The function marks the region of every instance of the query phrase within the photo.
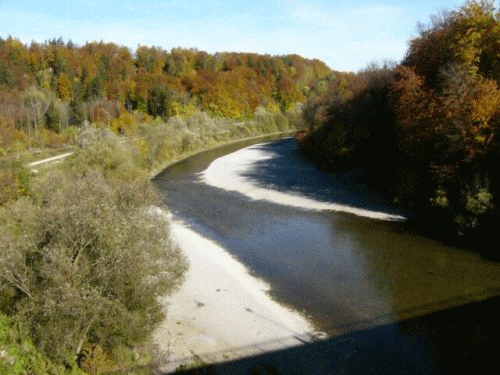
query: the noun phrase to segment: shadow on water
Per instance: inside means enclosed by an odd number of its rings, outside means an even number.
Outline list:
[[[499,349],[496,339],[500,333],[497,318],[500,305],[500,290],[500,263],[491,262],[468,250],[456,248],[417,234],[400,223],[384,222],[328,211],[314,212],[248,198],[241,194],[211,187],[199,181],[195,174],[206,169],[213,159],[240,149],[243,145],[234,145],[229,148],[202,154],[173,166],[155,178],[154,182],[164,194],[165,201],[177,217],[192,225],[193,229],[214,240],[271,285],[273,297],[307,314],[319,328],[336,338],[329,340],[207,368],[202,373],[282,374],[307,373],[394,374],[437,374],[454,373],[462,369],[473,370],[493,361],[493,352]],[[316,170],[298,153],[293,138],[255,146],[273,154],[273,158],[259,161],[244,174],[258,185],[286,192],[298,193],[317,199],[406,216],[363,186],[363,172],[332,174]]]
[[[489,226],[484,224],[470,236],[458,236],[456,224],[443,212],[437,209],[418,214],[395,204],[385,195],[370,189],[367,183],[367,172],[362,168],[345,171],[327,172],[319,169],[298,151],[298,142],[293,138],[287,138],[275,142],[260,144],[255,147],[267,153],[272,154],[272,158],[256,161],[250,170],[241,175],[251,180],[257,186],[276,190],[284,193],[299,194],[319,201],[344,205],[352,207],[402,216],[408,219],[399,226],[398,230],[435,239],[445,244],[467,250],[473,251],[490,260],[500,262],[500,252],[489,244],[497,239],[494,236],[496,226],[500,225],[500,218],[490,221]]]
[[[500,326],[498,315],[500,304],[500,297],[496,297],[480,302],[476,302],[423,316],[359,331],[335,338],[228,362],[177,372],[184,374],[354,374],[473,374],[495,373],[498,369],[497,357],[499,348]]]
[[[255,146],[264,152],[272,154],[272,158],[257,161],[252,165],[252,169],[241,176],[251,179],[253,183],[261,187],[269,188],[287,193],[300,194],[321,201],[341,204],[354,207],[406,216],[412,214],[395,206],[383,196],[369,189],[366,185],[366,173],[362,169],[346,172],[327,172],[320,170],[308,161],[298,150],[298,142],[293,138],[288,138],[275,142]]]

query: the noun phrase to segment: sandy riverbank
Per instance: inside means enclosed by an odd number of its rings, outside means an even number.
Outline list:
[[[254,200],[264,200],[283,205],[295,207],[301,209],[320,211],[327,210],[352,214],[357,216],[380,220],[393,221],[405,221],[405,217],[384,212],[376,211],[348,205],[330,202],[326,202],[313,199],[298,193],[283,192],[273,189],[258,186],[245,176],[257,163],[262,162],[275,157],[273,153],[265,150],[262,146],[266,144],[260,144],[245,148],[230,154],[214,160],[207,169],[200,174],[200,179],[205,183],[212,186],[229,191],[234,191],[242,194]]]
[[[186,278],[179,291],[162,301],[167,309],[167,319],[155,333],[154,339],[163,360],[162,371],[170,371],[199,357],[214,362],[232,359],[252,353],[247,349],[257,344],[267,351],[299,344],[296,339],[293,345],[293,337],[311,334],[314,330],[310,322],[302,315],[277,303],[268,296],[269,285],[250,274],[246,268],[216,243],[204,237],[170,216],[166,215],[170,223],[171,237],[180,247],[189,260],[189,268]],[[265,200],[309,210],[332,210],[346,212],[361,216],[385,220],[402,220],[399,216],[326,202],[321,202],[301,195],[286,193],[258,186],[244,175],[258,162],[275,156],[256,144],[215,160],[199,177],[204,183],[227,190],[236,191],[256,200]]]
[[[202,356],[215,362],[240,357],[243,352],[252,353],[249,347],[258,344],[271,350],[286,346],[278,341],[296,336],[310,334],[313,330],[309,321],[300,314],[285,307],[271,299],[268,294],[269,285],[250,274],[246,268],[222,248],[212,241],[205,238],[181,223],[170,218],[171,237],[180,247],[189,260],[189,268],[184,283],[176,293],[162,300],[167,309],[167,320],[155,331],[154,340],[161,356],[160,365],[161,371],[171,371],[181,365],[185,365]]]

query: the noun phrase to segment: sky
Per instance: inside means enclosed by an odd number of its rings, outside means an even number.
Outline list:
[[[27,44],[33,41],[42,43],[50,39],[62,37],[66,43],[69,39],[79,45],[94,41],[111,42],[135,50],[139,45],[160,47],[166,50],[178,47],[193,48],[211,53],[222,52],[251,52],[273,55],[297,54],[309,59],[318,59],[324,62],[333,70],[358,72],[373,63],[400,62],[407,50],[409,41],[416,36],[418,23],[429,23],[431,15],[438,15],[444,10],[457,10],[465,4],[465,0],[426,0],[412,1],[382,0],[177,0],[170,1],[154,0],[133,1],[125,0],[0,0],[0,38],[11,36]]]

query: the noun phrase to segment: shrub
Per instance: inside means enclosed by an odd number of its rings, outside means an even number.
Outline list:
[[[47,358],[41,353],[37,351],[31,340],[23,338],[15,322],[5,315],[0,313],[0,374],[20,375],[27,374],[40,375],[51,374],[55,375],[60,374],[84,375],[83,371],[79,370],[75,363],[71,370],[61,366],[56,366]]]
[[[110,353],[115,347],[125,344],[130,346],[142,342],[163,317],[156,297],[169,293],[185,270],[184,260],[169,241],[166,224],[150,213],[149,206],[158,203],[158,197],[148,180],[121,182],[117,180],[106,180],[102,172],[90,169],[83,171],[50,172],[35,185],[33,191],[33,202],[20,200],[5,210],[0,227],[3,241],[0,245],[0,291],[3,301],[10,304],[8,311],[23,325],[37,347],[56,363],[66,363],[80,353],[85,344],[98,345]]]
[[[29,171],[18,161],[3,161],[0,165],[0,206],[8,202],[29,194],[30,190],[30,178]]]
[[[134,180],[139,178],[144,175],[139,166],[137,158],[139,151],[135,148],[133,144],[121,139],[109,130],[90,128],[82,132],[78,140],[80,147],[72,158],[68,160],[67,166],[74,171],[78,171],[82,173],[89,169],[93,169],[98,170],[108,177],[124,180]]]

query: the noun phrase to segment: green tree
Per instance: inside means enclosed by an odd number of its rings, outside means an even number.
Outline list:
[[[0,84],[5,85],[9,88],[13,88],[16,86],[17,82],[15,75],[8,67],[4,62],[0,60]]]
[[[173,102],[174,103],[177,95],[171,90],[167,89],[169,88],[155,86],[150,92],[148,98],[148,114],[155,117],[158,116],[162,117],[165,119],[175,114]]]
[[[58,133],[61,129],[61,120],[59,112],[54,102],[55,101],[52,101],[49,106],[45,114],[45,123],[47,127],[48,128]]]
[[[58,364],[83,353],[82,348],[92,344],[111,351],[123,345],[132,345],[142,342],[163,317],[156,298],[169,292],[184,269],[184,263],[169,241],[165,223],[152,214],[148,208],[159,201],[149,182],[122,182],[106,180],[100,172],[78,168],[73,172],[52,172],[34,187],[34,202],[24,200],[15,202],[2,219],[8,224],[2,226],[2,241],[0,254],[0,294],[10,293],[7,310],[26,328],[37,347]]]

